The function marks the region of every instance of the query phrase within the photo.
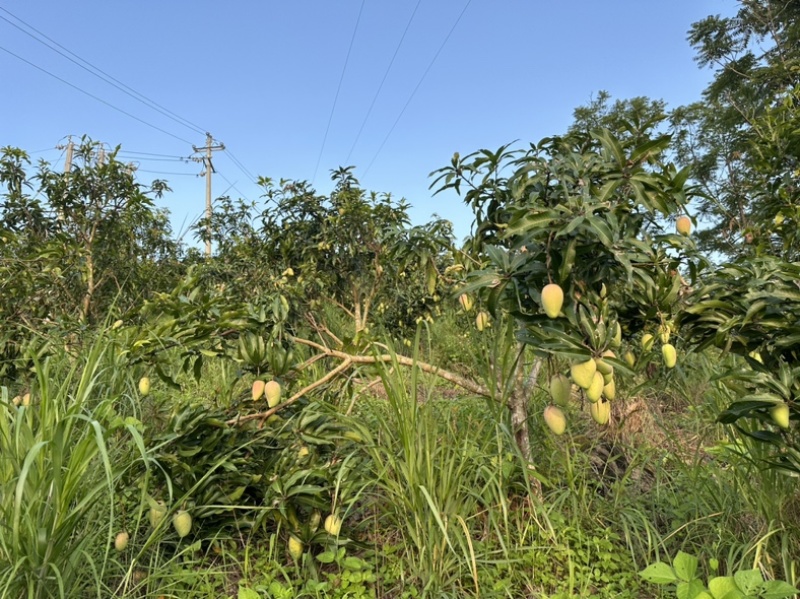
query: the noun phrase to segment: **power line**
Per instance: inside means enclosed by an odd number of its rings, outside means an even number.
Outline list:
[[[0,14],[1,19],[78,66],[98,78],[109,84],[136,100],[179,124],[202,134],[205,130],[171,111],[115,78],[65,47],[1,6],[0,10],[9,15],[52,44],[49,44]],[[54,45],[62,50],[56,49]]]
[[[363,10],[366,0],[362,0],[356,22],[350,42],[342,71],[337,88],[323,139],[322,145],[320,150],[312,179],[312,185],[315,180],[328,135],[330,127],[339,95],[349,59],[360,21]]]
[[[163,158],[145,157],[125,152],[119,152],[118,156],[122,157],[133,158],[137,160],[153,162],[183,162],[185,163],[189,161],[188,158],[177,157],[171,158]]]
[[[364,172],[364,177],[368,173],[372,165],[375,161],[402,117],[407,108],[440,54],[468,8],[472,0],[468,0],[445,38],[406,102],[389,131],[386,135],[372,159]]]
[[[220,172],[217,173],[222,177],[222,179],[229,184],[229,189],[233,189],[239,193],[241,197],[250,202],[249,198],[240,190],[236,187],[236,183],[232,183],[225,175]],[[220,195],[224,195],[229,190],[225,190],[227,191]]]
[[[188,176],[197,177],[198,175],[194,173],[176,172],[170,172],[149,170],[136,168],[136,172],[153,174],[170,175]]]
[[[105,105],[143,124],[178,140],[192,146],[191,142],[169,132],[138,117],[124,110],[119,108],[108,102],[58,76],[9,50],[4,47],[0,46],[0,50],[4,51],[19,60],[56,79],[61,82]]]
[[[156,157],[177,159],[181,160],[185,160],[188,158],[184,157],[170,154],[166,154],[147,152],[143,152],[130,150],[124,149],[126,150],[120,150],[120,154],[131,155],[151,156]]]
[[[250,179],[250,181],[255,183],[257,179],[242,163],[236,156],[234,156],[230,150],[226,148],[225,152],[231,160],[242,172],[246,176]]]
[[[377,100],[397,56],[415,15],[422,1],[418,0],[408,21],[387,68],[365,116],[361,124],[355,139],[351,147],[345,160],[345,164],[349,163],[352,154],[375,105]]]

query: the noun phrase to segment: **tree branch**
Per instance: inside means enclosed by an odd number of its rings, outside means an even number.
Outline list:
[[[410,367],[417,366],[424,372],[437,376],[473,393],[485,397],[492,397],[489,389],[470,380],[435,366],[401,355],[382,354],[375,356],[354,355],[328,348],[316,342],[302,338],[290,337],[292,342],[310,347],[317,350],[319,354],[305,363],[324,357],[332,357],[342,360],[342,363],[318,380],[308,385],[280,404],[263,412],[230,418],[226,423],[230,425],[236,425],[255,420],[265,420],[280,410],[292,404],[312,390],[321,386],[338,376],[355,364],[365,364],[388,363],[396,360],[399,364]]]
[[[300,390],[288,399],[280,404],[269,409],[267,411],[245,416],[238,416],[227,421],[227,424],[231,425],[242,424],[254,420],[265,420],[281,409],[290,405],[298,400],[309,392],[334,378],[349,368],[352,364],[350,361],[346,360],[323,377]]]

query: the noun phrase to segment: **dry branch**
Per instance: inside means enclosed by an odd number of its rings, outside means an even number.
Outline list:
[[[441,378],[477,395],[492,397],[489,389],[470,380],[438,367],[401,355],[382,354],[374,356],[356,355],[328,348],[316,342],[292,336],[291,340],[295,343],[311,347],[318,351],[318,355],[308,360],[303,364],[309,364],[323,357],[332,357],[342,360],[342,363],[318,380],[308,385],[280,404],[263,412],[236,417],[228,420],[227,424],[232,425],[241,424],[255,420],[265,420],[280,410],[296,401],[314,389],[325,384],[355,364],[366,364],[387,363],[395,361],[399,364],[410,367],[415,366],[424,372]]]

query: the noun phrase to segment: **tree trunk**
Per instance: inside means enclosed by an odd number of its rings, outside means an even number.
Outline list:
[[[529,398],[537,380],[543,363],[542,358],[536,357],[527,379],[523,380],[524,374],[524,361],[520,358],[516,374],[517,382],[509,400],[509,408],[511,412],[511,425],[515,440],[521,454],[528,464],[528,469],[535,470],[534,461],[531,448],[528,424],[528,414]],[[537,495],[541,495],[541,486],[538,479],[534,479],[534,489]]]
[[[95,289],[94,264],[91,249],[88,250],[86,262],[86,291],[82,300],[80,320],[83,322],[87,322],[89,313],[91,306],[91,302]]]

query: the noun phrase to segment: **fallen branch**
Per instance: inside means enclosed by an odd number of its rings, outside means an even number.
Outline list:
[[[382,354],[375,356],[354,355],[341,351],[328,348],[316,342],[292,336],[291,341],[314,348],[320,353],[303,364],[310,364],[323,357],[332,357],[342,360],[342,363],[318,380],[305,387],[280,404],[263,412],[230,418],[226,423],[230,425],[241,424],[255,420],[265,420],[280,410],[292,404],[312,390],[325,384],[355,364],[366,364],[387,363],[395,361],[402,365],[411,367],[415,366],[424,372],[428,373],[448,381],[477,395],[491,397],[489,389],[470,380],[440,368],[402,355]]]
[[[324,384],[349,368],[353,363],[346,360],[343,362],[320,379],[302,389],[285,401],[264,412],[257,413],[244,416],[238,416],[227,421],[227,425],[233,425],[245,423],[254,420],[264,420],[275,414],[278,411],[292,404],[314,389]]]
[[[489,389],[470,380],[435,366],[401,355],[382,354],[375,356],[354,355],[328,348],[309,340],[294,337],[290,339],[296,343],[314,348],[328,356],[350,361],[357,364],[365,364],[388,363],[395,360],[400,364],[406,366],[417,366],[424,372],[437,376],[471,392],[486,397],[492,397]]]

